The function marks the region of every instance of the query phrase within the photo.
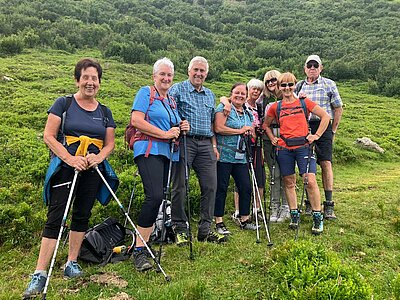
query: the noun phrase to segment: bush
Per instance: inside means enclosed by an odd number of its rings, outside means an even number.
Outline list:
[[[399,272],[394,280],[393,278],[392,285],[394,299],[399,300],[400,300],[400,274]]]
[[[22,39],[16,35],[12,35],[8,37],[4,37],[4,38],[0,40],[0,55],[13,55],[21,53],[24,47],[24,43]]]
[[[354,267],[343,265],[335,253],[324,248],[322,244],[313,243],[309,241],[301,242],[289,242],[273,250],[265,265],[266,272],[274,283],[275,289],[267,291],[272,299],[371,299],[372,289],[360,274],[356,271]]]

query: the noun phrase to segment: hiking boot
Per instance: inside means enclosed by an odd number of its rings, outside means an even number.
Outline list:
[[[336,220],[337,218],[334,212],[334,201],[324,201],[324,218],[328,220]]]
[[[68,261],[64,266],[64,277],[71,279],[74,278],[80,277],[84,275],[84,273],[78,263],[74,261]]]
[[[276,221],[277,223],[281,223],[288,219],[290,219],[290,210],[288,205],[282,205],[280,208],[279,215],[278,219]]]
[[[312,209],[310,201],[306,199],[305,202],[305,215],[310,216],[312,215]]]
[[[152,269],[152,265],[149,260],[149,254],[147,250],[146,249],[136,250],[135,248],[133,255],[134,264],[137,271],[142,272],[146,271],[147,270]]]
[[[290,221],[289,228],[294,229],[295,229],[299,226],[300,214],[299,210],[297,209],[295,209],[290,211],[290,216],[291,220]]]
[[[257,228],[256,224],[251,222],[250,219],[247,220],[240,223],[240,228],[243,230],[257,230]],[[257,227],[260,228],[260,226]]]
[[[322,233],[323,231],[323,215],[318,211],[314,211],[313,214],[313,219],[312,234],[313,234],[317,235]]]
[[[216,232],[223,235],[230,235],[231,233],[226,227],[224,223],[222,222],[215,224],[216,228]]]
[[[226,235],[220,234],[219,233],[210,231],[207,235],[203,236],[202,235],[198,235],[198,241],[202,242],[221,243],[227,242],[228,238]]]
[[[23,299],[28,299],[32,297],[34,297],[42,293],[43,290],[46,282],[47,276],[43,276],[43,275],[39,273],[34,273],[36,274],[33,274],[30,282],[27,288],[24,292],[23,295]]]
[[[188,245],[189,241],[188,236],[186,233],[187,232],[180,232],[182,233],[177,233],[176,236],[176,242],[177,246],[182,247]]]
[[[279,205],[272,205],[271,208],[270,218],[270,222],[277,222],[277,221],[279,217],[280,209],[279,210]]]

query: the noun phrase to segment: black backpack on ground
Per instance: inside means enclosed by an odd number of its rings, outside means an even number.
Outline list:
[[[130,255],[130,251],[133,247],[134,235],[131,230],[126,228],[118,222],[115,218],[109,217],[101,223],[88,230],[85,235],[80,251],[79,256],[80,259],[85,261],[104,265],[110,262],[115,262],[128,259]],[[132,242],[131,247],[127,247],[124,245],[125,241],[125,237],[127,234],[132,237]]]

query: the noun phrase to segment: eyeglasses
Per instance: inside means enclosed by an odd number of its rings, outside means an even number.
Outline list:
[[[284,88],[288,87],[292,87],[296,84],[294,82],[291,82],[287,83],[280,83],[280,87]]]
[[[277,82],[277,78],[272,78],[265,81],[266,86],[267,85],[270,83]]]
[[[319,68],[319,63],[317,62],[308,62],[306,66],[309,70],[310,69],[313,67],[316,69]]]

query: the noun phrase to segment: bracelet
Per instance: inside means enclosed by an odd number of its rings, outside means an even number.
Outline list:
[[[316,132],[315,135],[318,136],[318,138],[322,137],[318,134]]]
[[[335,135],[336,133],[337,132],[332,130],[332,134]]]
[[[218,146],[213,144],[212,147],[214,148],[218,148],[216,147]]]

